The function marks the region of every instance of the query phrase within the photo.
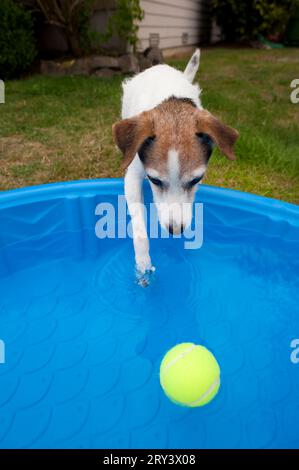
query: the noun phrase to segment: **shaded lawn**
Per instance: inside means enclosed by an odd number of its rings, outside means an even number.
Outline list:
[[[78,77],[54,78],[35,76],[22,81],[11,81],[6,84],[6,105],[0,105],[0,190],[36,184],[77,179],[122,176],[119,166],[121,157],[112,140],[111,124],[120,117],[121,77],[106,79]],[[295,78],[299,78],[299,51],[295,49],[269,51],[214,49],[202,50],[202,57],[198,80],[203,90],[202,97],[203,105],[227,123],[237,128],[241,134],[237,147],[238,160],[230,163],[215,150],[205,183],[247,191],[292,202],[299,203],[299,106],[290,102],[290,82]],[[172,65],[183,69],[187,59],[171,60]]]

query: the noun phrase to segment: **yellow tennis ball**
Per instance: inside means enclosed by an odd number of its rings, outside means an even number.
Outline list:
[[[196,407],[204,405],[210,402],[218,392],[220,385],[220,368],[214,356],[209,350],[202,346],[191,343],[182,343],[175,346],[166,353],[161,363],[160,370],[160,383],[166,395],[174,402],[178,404],[190,407]]]

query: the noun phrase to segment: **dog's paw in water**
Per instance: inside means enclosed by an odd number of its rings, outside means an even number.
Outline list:
[[[140,271],[137,266],[136,269],[136,281],[139,286],[144,287],[148,287],[149,285],[152,281],[154,276],[155,268],[156,267],[152,266],[151,267],[145,270],[146,271]]]

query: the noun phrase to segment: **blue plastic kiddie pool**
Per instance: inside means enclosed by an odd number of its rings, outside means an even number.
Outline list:
[[[159,239],[151,241],[151,256],[157,270],[148,288],[142,288],[135,281],[132,239],[100,239],[95,236],[96,206],[103,201],[117,205],[117,196],[123,193],[123,180],[99,180],[49,185],[5,192],[0,197],[0,413],[0,448],[299,448],[299,352],[295,351],[299,344],[299,284],[299,208],[294,205],[238,192],[204,186],[198,191],[197,200],[204,203],[204,243],[199,250],[186,250],[179,239]],[[204,407],[191,409],[173,404],[164,394],[159,383],[159,364],[168,349],[180,342],[192,342],[203,345],[213,352],[221,367],[221,388],[215,399]],[[151,194],[146,186],[146,201]]]

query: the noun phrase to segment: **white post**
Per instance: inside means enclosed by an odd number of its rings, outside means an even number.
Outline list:
[[[0,104],[4,104],[5,102],[5,86],[4,81],[0,79]]]

